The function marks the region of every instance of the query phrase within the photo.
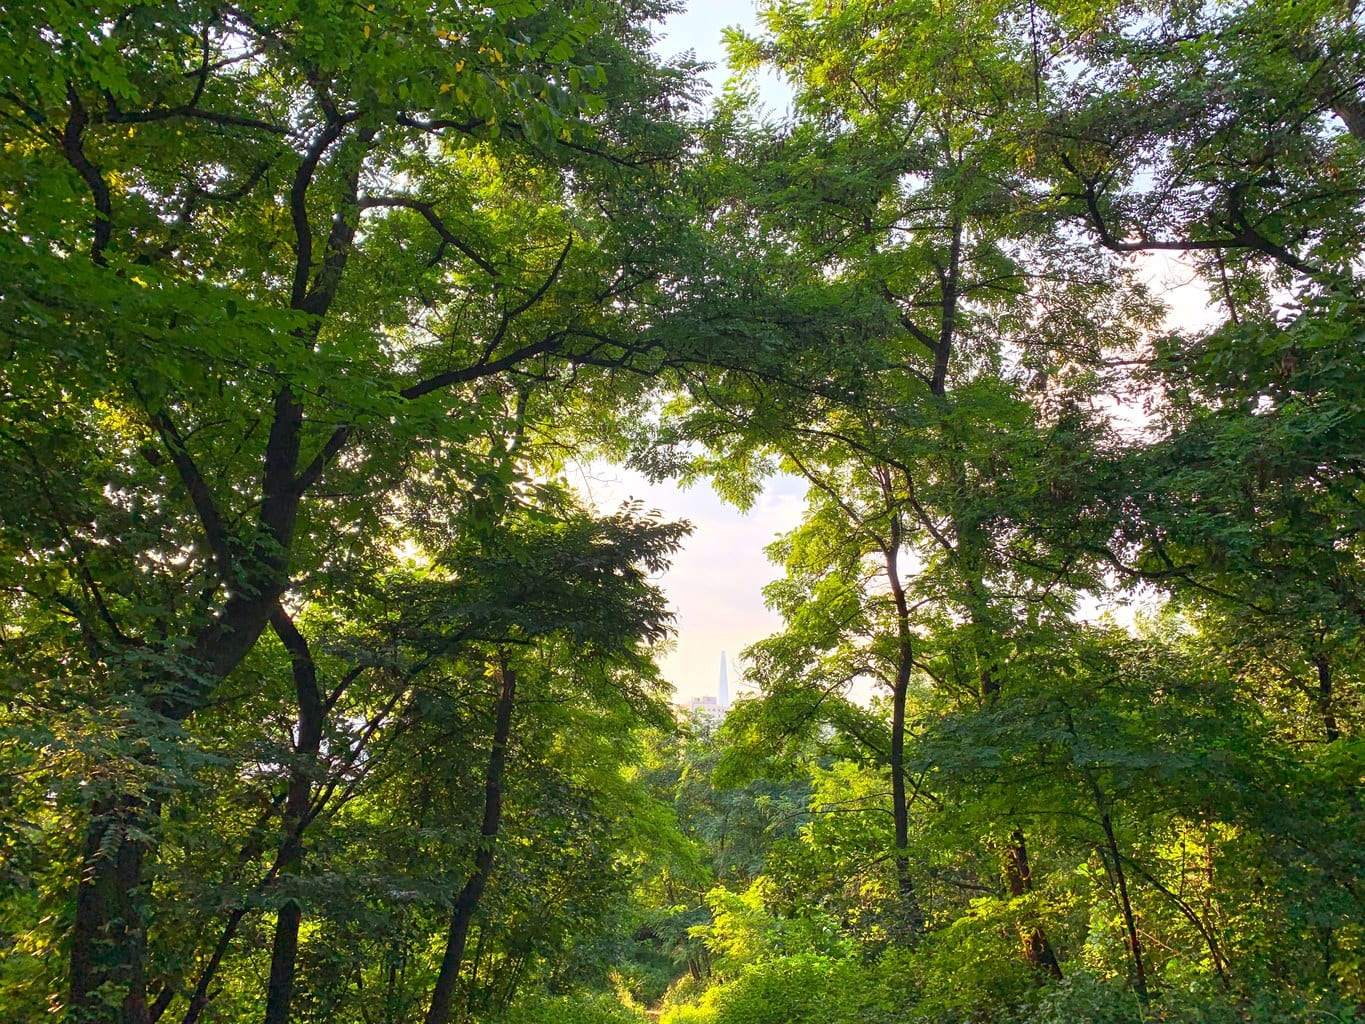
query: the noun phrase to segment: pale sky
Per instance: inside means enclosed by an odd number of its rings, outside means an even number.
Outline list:
[[[720,91],[728,75],[722,38],[723,30],[730,26],[738,26],[757,34],[757,21],[754,3],[750,0],[691,0],[684,11],[669,17],[660,31],[661,38],[654,48],[666,59],[691,50],[699,60],[715,65],[705,76],[711,85],[713,95]],[[762,102],[770,111],[780,114],[787,110],[790,93],[776,74],[764,73],[759,76],[758,93]]]
[[[688,520],[694,529],[670,569],[659,581],[676,615],[676,644],[660,661],[664,676],[675,685],[679,701],[716,692],[722,651],[730,664],[730,697],[743,692],[738,655],[742,649],[782,628],[781,618],[764,607],[761,589],[782,571],[767,561],[763,549],[778,535],[799,525],[805,488],[794,479],[782,477],[774,481],[747,515],[724,503],[704,483],[685,490],[671,481],[654,484],[627,469],[596,463],[574,475],[573,480],[600,509],[610,511],[627,499],[636,499],[672,520]]]
[[[751,29],[756,25],[753,0],[738,0],[729,3],[718,0],[692,0],[683,11],[668,18],[658,34],[662,37],[654,48],[666,59],[692,50],[700,60],[717,65],[707,76],[714,89],[718,89],[725,79],[724,55],[722,43],[722,32],[727,26],[738,25]]]

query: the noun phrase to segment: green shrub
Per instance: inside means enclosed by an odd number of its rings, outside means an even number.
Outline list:
[[[1022,1024],[1138,1024],[1145,1019],[1142,1006],[1130,988],[1121,979],[1103,979],[1084,972],[1070,974],[1061,982],[1044,989],[1035,1009],[1021,1013]]]
[[[659,1004],[662,1011],[666,1012],[675,1007],[681,1007],[697,1003],[710,986],[706,980],[695,978],[689,973],[675,980],[668,988]]]
[[[996,1022],[1011,1008],[1025,1003],[1037,990],[1037,976],[1019,955],[1015,915],[1004,902],[986,899],[974,901],[972,912],[926,938],[916,952],[903,954],[905,975],[914,979],[919,1001],[913,1019],[942,1024],[982,1021]]]
[[[661,1024],[894,1024],[907,1019],[909,986],[903,962],[891,957],[871,966],[856,961],[808,954],[767,960],[747,966],[737,976],[702,993],[698,1002],[690,1006],[681,1002],[682,990],[666,1002]]]
[[[1017,1024],[1204,1024],[1350,1024],[1354,1019],[1352,1008],[1342,1005],[1327,1005],[1288,993],[1265,991],[1246,998],[1206,988],[1169,989],[1155,995],[1144,1007],[1123,979],[1103,979],[1084,972],[1070,974],[1063,982],[1043,988],[1033,1006],[1018,1011]]]
[[[619,1000],[607,993],[554,996],[533,993],[521,997],[499,1020],[499,1024],[642,1024],[646,1019],[643,1015],[622,1005]]]
[[[666,996],[660,1024],[1365,1024],[1348,1006],[1270,990],[1244,996],[1222,991],[1208,983],[1158,990],[1144,1006],[1125,980],[1072,969],[1063,981],[1042,983],[1025,965],[970,964],[969,954],[992,940],[985,930],[961,931],[946,944],[941,935],[914,952],[892,949],[872,964],[811,954],[770,959],[749,965],[732,978],[703,991],[700,982],[683,978]],[[557,1018],[552,1024],[578,1024],[578,1019]]]
[[[715,1007],[711,1005],[697,1005],[682,1004],[664,1010],[660,1018],[660,1024],[717,1024],[718,1019]]]

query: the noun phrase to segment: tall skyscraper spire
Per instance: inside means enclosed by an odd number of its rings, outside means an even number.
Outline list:
[[[728,674],[726,654],[722,650],[720,661],[720,665],[718,689],[718,705],[722,710],[728,707],[729,700],[728,695]]]

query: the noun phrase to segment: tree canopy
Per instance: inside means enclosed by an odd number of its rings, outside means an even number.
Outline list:
[[[760,0],[756,28],[726,33],[734,77],[708,107],[697,60],[654,52],[669,0],[32,2],[0,10],[0,1002],[15,1020],[295,1022],[664,1021],[1346,1021],[1365,1013],[1361,826],[1365,361],[1362,355],[1365,25],[1343,0],[1109,4],[1038,0]],[[569,466],[596,458],[711,487],[742,508],[780,471],[808,487],[802,523],[772,541],[768,600],[784,625],[743,654],[756,691],[718,723],[676,715],[655,660],[674,627],[659,579],[689,530],[635,504],[597,509],[572,486]],[[1195,324],[1156,285],[1157,258],[1174,259],[1207,309]],[[792,107],[775,119],[752,88],[757,74],[779,76]]]

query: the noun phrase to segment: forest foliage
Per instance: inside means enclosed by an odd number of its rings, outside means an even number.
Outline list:
[[[0,1011],[16,1021],[616,1024],[652,1016],[670,1023],[1345,1021],[1364,1017],[1365,295],[1365,24],[1347,0],[1091,3],[1062,0],[760,0],[758,29],[726,35],[734,78],[708,106],[697,61],[655,52],[669,0],[247,0],[31,0],[0,11]],[[777,472],[807,484],[802,523],[772,541],[768,600],[784,627],[743,654],[756,693],[715,724],[677,720],[655,661],[673,626],[658,580],[689,531],[636,504],[599,510],[571,486],[572,466],[602,457],[717,491],[745,508]],[[758,76],[775,74],[792,96],[782,115],[759,102]],[[1160,285],[1172,266],[1191,281],[1173,300]]]

